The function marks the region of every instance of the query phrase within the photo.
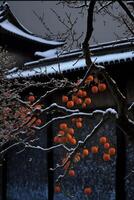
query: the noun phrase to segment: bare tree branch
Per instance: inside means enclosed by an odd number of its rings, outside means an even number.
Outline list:
[[[87,66],[88,66],[89,68],[92,63],[90,56],[89,45],[89,41],[91,37],[93,30],[93,17],[94,9],[96,2],[96,0],[91,0],[89,6],[88,10],[87,23],[87,29],[85,39],[82,45],[83,46],[83,50],[86,61]]]
[[[121,0],[117,0],[120,5],[126,13],[130,19],[134,22],[134,16],[133,15],[128,8],[125,3]]]
[[[122,18],[122,19],[124,23],[133,36],[134,36],[134,32],[132,28],[131,28],[123,17]]]
[[[106,8],[110,5],[114,3],[114,1],[111,1],[107,3],[102,5],[98,10],[97,13],[98,13],[105,8]]]

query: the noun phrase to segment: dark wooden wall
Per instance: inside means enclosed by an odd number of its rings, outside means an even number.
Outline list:
[[[6,171],[2,176],[3,178],[7,177],[7,181],[5,185],[7,191],[6,200],[23,200],[21,199],[30,200],[48,200],[48,176],[47,161],[46,154],[43,154],[39,151],[27,151],[19,155],[18,155],[13,151],[7,155],[6,167]],[[94,161],[90,157],[87,162],[83,162],[78,166],[77,170],[84,175],[83,168],[89,172],[86,181],[91,180],[91,184],[94,189],[95,193],[90,199],[97,200],[101,199],[106,200],[111,198],[113,200],[119,200],[115,193],[118,192],[115,190],[116,186],[116,175],[115,171],[117,170],[116,165],[116,159],[114,158],[111,163],[106,166],[102,161],[96,157]],[[128,101],[129,105],[134,99],[133,84],[134,84],[132,70],[133,63],[131,62],[129,63],[122,63],[111,67],[107,66],[106,68],[114,79],[115,79],[120,88],[122,92],[128,96]],[[94,103],[91,108],[91,110],[97,108],[104,109],[108,107],[116,107],[114,102],[108,90],[101,95],[94,96]],[[128,170],[124,173],[127,175],[134,163],[133,156],[133,145],[129,143],[124,145],[125,151],[129,152],[128,153],[127,158],[131,158],[131,162],[123,156],[122,159],[123,162],[118,164],[118,170],[122,167],[122,163],[126,165],[124,169]],[[97,135],[105,133],[108,134],[114,144],[116,145],[117,140],[115,132],[115,124],[110,123]],[[131,178],[123,183],[126,184],[128,180],[130,185],[125,188],[126,192],[126,200],[133,199],[133,193],[134,189],[133,184],[133,179]],[[78,179],[74,180],[66,179],[66,184],[70,190],[70,182],[73,187],[75,183],[81,192],[81,181],[82,176],[78,176]],[[70,74],[66,74],[66,76],[72,79],[84,75],[84,71],[77,71]],[[51,142],[46,139],[45,133],[43,133],[43,138],[41,135],[41,144],[46,146],[46,142]],[[67,200],[63,193],[58,195],[55,195],[54,199],[58,200],[62,199]],[[76,193],[75,199],[82,198],[82,193],[74,190],[77,189],[74,186],[73,191]],[[81,134],[87,133],[89,131],[88,122],[84,126],[85,128]],[[54,163],[56,162],[60,155],[60,153],[55,152]],[[56,95],[53,100],[60,103],[58,95]],[[96,143],[96,135],[89,145]],[[55,134],[57,125],[55,124],[53,127],[53,134]],[[39,91],[35,91],[35,93],[39,94]],[[98,166],[104,170],[101,171]],[[52,177],[49,173],[50,180]],[[53,163],[49,161],[49,165]],[[97,122],[95,121],[90,124],[95,123]],[[86,167],[84,167],[86,163]],[[123,170],[122,176],[124,172]],[[51,181],[49,184],[51,185]]]

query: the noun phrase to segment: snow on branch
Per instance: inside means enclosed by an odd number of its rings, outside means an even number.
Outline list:
[[[42,126],[40,127],[33,127],[37,130],[42,130],[48,126],[49,125],[56,121],[61,120],[70,119],[68,118],[82,116],[93,117],[97,117],[95,116],[99,114],[104,115],[102,114],[107,113],[116,114],[116,118],[117,116],[117,112],[113,109],[109,108],[111,109],[107,109],[106,111],[98,110],[96,110],[90,113],[80,112],[75,113],[75,112],[71,114],[63,116],[61,116],[53,118]]]
[[[61,106],[56,103],[52,103],[50,106],[44,109],[43,108],[41,113],[43,113],[47,112],[51,110],[57,109],[63,111],[67,113],[78,113],[79,111],[79,109],[74,109],[76,110],[69,109],[63,106]]]
[[[47,152],[49,152],[55,149],[60,148],[61,148],[67,151],[67,152],[71,152],[72,151],[72,147],[71,149],[67,148],[68,147],[63,144],[54,145],[54,146],[48,148],[44,148],[40,146],[34,146],[28,143],[25,143],[24,146],[25,150],[27,148],[32,149],[39,150]]]

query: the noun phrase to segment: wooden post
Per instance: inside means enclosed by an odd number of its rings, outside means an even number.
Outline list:
[[[126,167],[126,137],[119,127],[116,128],[117,144],[117,151],[116,168],[116,200],[125,200],[126,198],[125,185]],[[126,68],[124,67],[126,66],[122,66],[123,64],[121,66],[120,70],[119,67],[118,69],[119,71],[116,73],[120,75],[119,83],[117,79],[116,81],[119,87],[125,96],[127,96],[127,92],[126,88],[127,84],[127,81],[125,77],[125,73],[123,73],[122,67]]]
[[[126,199],[125,184],[126,168],[126,140],[125,136],[119,128],[117,127],[116,131],[117,139],[117,151],[116,168],[116,200],[120,200],[121,199],[125,200]]]

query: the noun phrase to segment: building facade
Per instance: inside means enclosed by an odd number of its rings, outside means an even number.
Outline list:
[[[93,192],[90,199],[95,200],[118,200],[118,193],[123,192],[123,199],[125,200],[133,199],[133,193],[134,189],[133,184],[133,174],[127,178],[126,178],[133,166],[134,162],[134,149],[133,144],[127,142],[127,138],[122,134],[117,134],[116,129],[116,122],[109,119],[109,122],[92,138],[91,143],[88,144],[88,148],[97,144],[99,138],[105,134],[109,139],[112,145],[115,145],[117,149],[117,156],[113,158],[108,164],[103,162],[101,154],[93,156],[91,153],[86,160],[82,160],[75,168],[77,175],[75,178],[65,178],[65,184],[62,192],[58,194],[53,193],[54,180],[58,173],[62,173],[62,171],[54,173],[50,172],[50,166],[55,165],[60,159],[64,152],[60,149],[51,153],[46,153],[43,151],[27,150],[22,153],[15,153],[19,152],[20,148],[10,151],[6,156],[1,166],[1,199],[8,200],[53,200],[71,200],[72,198],[75,200],[80,199],[85,200],[87,197],[83,195],[83,187],[90,184],[93,189]],[[71,80],[75,80],[83,77],[87,69],[84,58],[81,57],[82,51],[80,50],[74,50],[69,53],[65,52],[61,54],[61,50],[56,48],[65,44],[62,42],[49,41],[34,35],[28,31],[20,24],[12,13],[8,5],[4,4],[1,8],[0,13],[0,38],[4,38],[0,41],[2,46],[8,46],[9,52],[20,52],[18,53],[24,56],[20,63],[21,65],[23,60],[23,66],[10,71],[6,78],[13,80],[12,79],[16,78],[20,80],[39,80],[43,82],[48,80],[48,78],[60,78],[61,74],[65,77]],[[121,40],[105,43],[98,45],[93,45],[90,49],[92,54],[91,58],[96,64],[103,65],[112,77],[115,79],[121,90],[128,98],[128,107],[134,100],[133,86],[134,82],[133,77],[134,49],[134,38]],[[116,108],[116,105],[113,100],[109,90],[100,95],[93,96],[94,102],[89,109],[89,112],[99,108],[103,110],[109,107]],[[40,138],[38,145],[46,147],[52,143],[52,138],[58,130],[58,123],[53,123],[53,125],[46,130],[38,133]],[[78,135],[81,134],[83,138],[90,132],[100,119],[99,115],[94,119],[86,117],[84,119],[84,125],[82,129],[78,131]],[[56,94],[50,98],[48,104],[55,102],[61,104],[60,98],[60,94]],[[42,91],[35,90],[35,94],[41,94]],[[71,126],[71,122],[68,119],[67,123]],[[36,53],[38,57],[34,57]],[[104,151],[102,147],[99,148]]]

